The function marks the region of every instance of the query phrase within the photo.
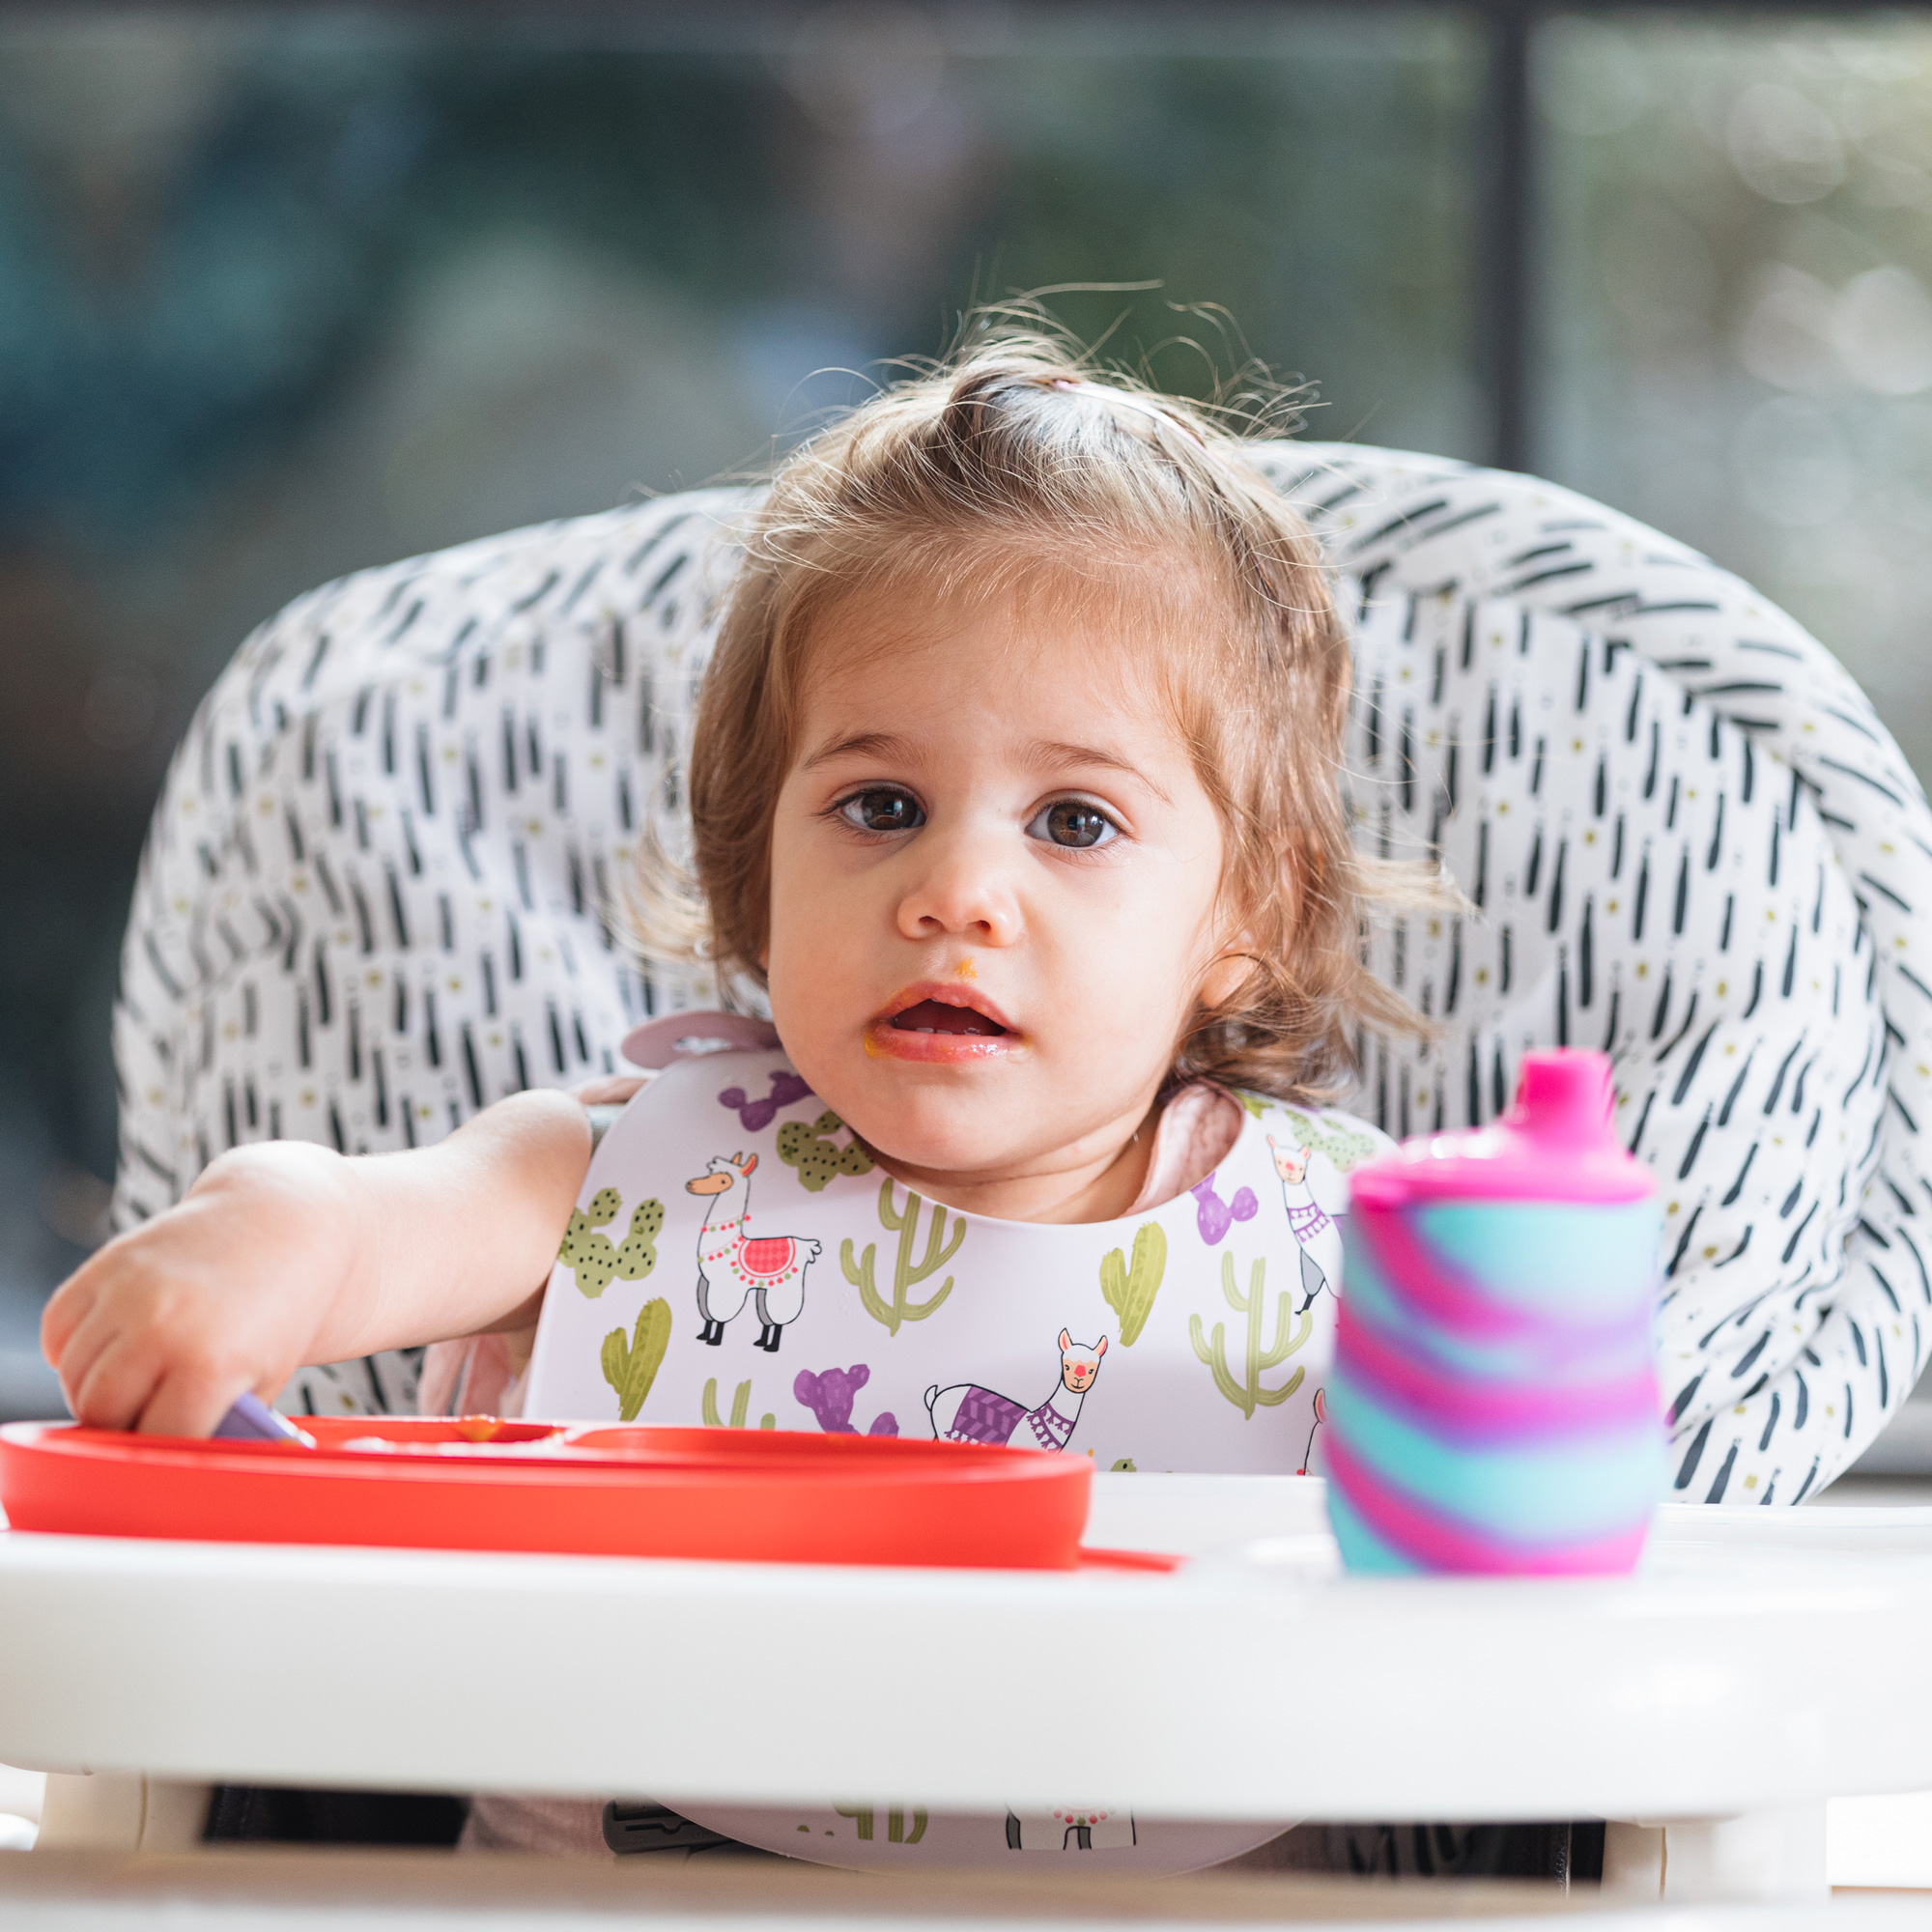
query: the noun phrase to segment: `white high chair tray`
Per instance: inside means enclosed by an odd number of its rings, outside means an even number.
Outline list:
[[[1932,1787],[1932,1510],[1666,1511],[1639,1576],[1612,1581],[1374,1580],[1337,1574],[1315,1479],[1132,1476],[1098,1475],[1089,1541],[1201,1555],[1176,1575],[868,1570],[0,1536],[0,1762],[51,1770],[135,1771],[165,1778],[345,1787],[534,1791],[747,1803],[892,1797],[962,1811],[1052,1806],[1072,1791],[1170,1818],[1714,1818],[1846,1794]]]

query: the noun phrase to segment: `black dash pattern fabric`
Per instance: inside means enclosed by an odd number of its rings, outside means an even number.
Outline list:
[[[1256,453],[1322,538],[1357,640],[1349,783],[1364,848],[1399,856],[1439,852],[1472,903],[1467,917],[1412,917],[1376,939],[1377,967],[1439,1026],[1427,1047],[1367,1046],[1360,1107],[1396,1135],[1490,1120],[1507,1102],[1522,1050],[1547,1043],[1603,1045],[1616,1057],[1623,1138],[1657,1170],[1666,1210],[1659,1349],[1671,1412],[1677,1498],[1744,1505],[1803,1501],[1853,1462],[1913,1385],[1922,1362],[1932,1190],[1918,1131],[1932,1103],[1932,937],[1914,910],[1932,898],[1932,813],[1864,696],[1818,642],[1731,575],[1631,519],[1538,480],[1358,445],[1274,443]],[[120,1225],[165,1208],[224,1147],[282,1133],[359,1152],[428,1143],[503,1094],[601,1073],[639,1019],[716,1001],[703,976],[639,972],[620,939],[623,882],[647,812],[675,843],[683,834],[677,757],[730,575],[745,493],[717,490],[523,531],[353,576],[302,597],[250,639],[206,701],[171,770],[145,854],[125,951],[115,1046],[123,1088]],[[305,1371],[286,1400],[294,1408],[397,1408],[412,1402],[414,1360],[404,1354]]]
[[[1430,1051],[1371,1050],[1364,1108],[1395,1134],[1488,1121],[1508,1101],[1521,1050],[1550,1043],[1605,1047],[1615,1058],[1623,1139],[1657,1173],[1665,1211],[1658,1354],[1671,1419],[1673,1496],[1734,1505],[1803,1501],[1854,1461],[1907,1394],[1923,1365],[1932,1193],[1918,1127],[1932,1102],[1932,934],[1916,909],[1932,901],[1932,824],[1921,790],[1860,690],[1817,641],[1744,583],[1682,546],[1574,494],[1538,482],[1383,451],[1282,450],[1271,468],[1313,522],[1353,598],[1359,646],[1350,761],[1359,837],[1371,851],[1438,850],[1475,908],[1467,920],[1410,920],[1378,943],[1379,970],[1445,1029]]]
[[[242,1142],[287,1135],[357,1154],[437,1141],[489,1103],[530,1086],[570,1086],[612,1069],[625,1032],[655,1013],[717,1003],[705,977],[639,972],[620,940],[626,876],[647,811],[656,810],[675,847],[678,756],[731,562],[729,521],[746,503],[742,493],[712,491],[533,528],[357,574],[306,594],[250,637],[204,702],[171,767],[143,857],[124,953],[115,1044],[122,1103],[116,1221],[125,1228],[177,1200],[217,1152]],[[301,1371],[282,1406],[310,1412],[412,1409],[419,1350]]]

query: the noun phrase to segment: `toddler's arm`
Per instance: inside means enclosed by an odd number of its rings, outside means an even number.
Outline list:
[[[244,1388],[271,1401],[296,1367],[530,1321],[587,1167],[592,1135],[582,1103],[561,1093],[529,1092],[499,1102],[432,1149],[351,1159],[303,1142],[256,1143],[225,1152],[202,1173],[179,1206],[107,1243],[60,1288],[44,1313],[41,1340],[81,1421],[176,1435],[206,1435]]]

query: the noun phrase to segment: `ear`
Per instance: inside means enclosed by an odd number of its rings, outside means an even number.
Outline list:
[[[1212,1010],[1230,1003],[1254,969],[1254,961],[1250,955],[1254,943],[1253,935],[1244,930],[1233,936],[1209,963],[1204,974],[1197,996],[1201,1005]]]
[[[1108,1346],[1108,1339],[1103,1335],[1099,1340],[1095,1349],[1095,1355],[1096,1365],[1099,1358],[1105,1355]]]
[[[755,1151],[745,1157],[740,1171],[745,1178],[749,1179],[757,1167],[759,1156]]]
[[[1059,1346],[1064,1352],[1071,1347],[1069,1330],[1063,1328],[1059,1336]]]

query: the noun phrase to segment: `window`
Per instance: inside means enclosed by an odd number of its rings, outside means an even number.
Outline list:
[[[1052,284],[1159,284],[1054,297],[1066,323],[1196,392],[1249,352],[1314,384],[1309,433],[1526,464],[1696,542],[1807,620],[1864,680],[1921,769],[1932,769],[1932,24],[1923,15],[1551,13],[1471,6],[1041,9],[845,4],[755,15],[704,8],[494,15],[316,5],[270,12],[72,9],[0,15],[0,866],[13,922],[0,959],[0,1352],[30,1350],[38,1300],[93,1240],[116,1147],[106,1023],[133,865],[163,762],[200,694],[249,628],[303,587],[353,567],[731,471],[846,400],[878,358],[940,351],[969,300]]]

